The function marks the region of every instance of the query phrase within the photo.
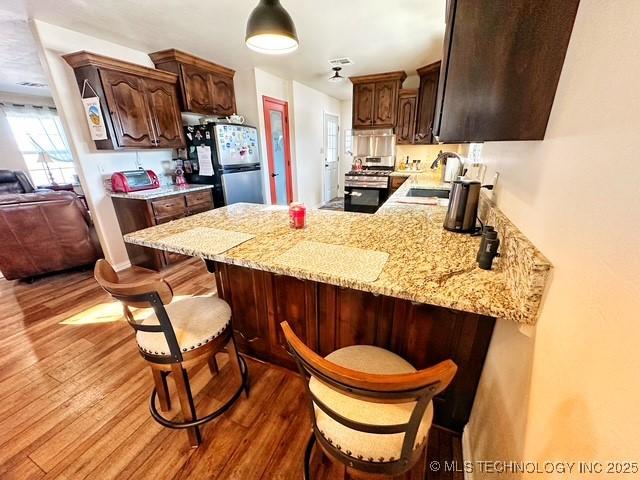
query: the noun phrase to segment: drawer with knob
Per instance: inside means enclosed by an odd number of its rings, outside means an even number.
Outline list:
[[[171,197],[153,201],[152,200],[151,204],[155,217],[164,217],[175,216],[186,213],[185,197],[181,195],[179,196]]]
[[[212,199],[211,190],[205,190],[207,191],[202,191],[190,193],[186,194],[186,203],[188,207],[192,210],[195,208],[201,208],[202,206],[211,205],[212,208]]]

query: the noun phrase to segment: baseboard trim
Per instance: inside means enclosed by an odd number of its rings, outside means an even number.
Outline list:
[[[473,462],[472,450],[471,445],[470,437],[467,424],[463,429],[462,438],[462,452],[463,462]],[[468,472],[464,468],[464,480],[474,480],[474,472]]]

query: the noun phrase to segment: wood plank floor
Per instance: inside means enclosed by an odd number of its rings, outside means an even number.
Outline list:
[[[203,427],[203,444],[197,449],[189,448],[185,432],[163,428],[152,419],[148,410],[148,399],[152,385],[150,370],[137,352],[133,332],[120,316],[121,310],[96,284],[90,270],[53,275],[38,280],[31,284],[0,279],[0,479],[68,478],[239,479],[280,479],[301,478],[304,450],[310,426],[301,380],[293,372],[248,359],[252,388],[249,400],[242,397],[226,414]],[[220,375],[212,379],[206,368],[191,372],[198,411],[202,413],[219,405],[234,387],[225,357],[220,355]],[[177,296],[207,293],[215,289],[214,281],[200,261],[190,260],[168,270],[166,275]],[[428,460],[461,460],[460,437],[445,430],[434,428],[430,436]],[[345,472],[339,467],[316,454],[314,478],[342,478]],[[445,480],[463,476],[438,472],[427,477]],[[174,398],[174,415],[179,402]]]

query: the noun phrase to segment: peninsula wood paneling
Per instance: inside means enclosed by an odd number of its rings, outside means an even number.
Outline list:
[[[418,369],[426,368],[446,359],[452,359],[458,366],[458,373],[449,388],[434,400],[438,425],[460,432],[468,420],[494,325],[494,318],[408,301],[367,292],[224,264],[216,264],[219,271],[228,273],[218,276],[218,289],[232,305],[234,322],[240,350],[263,360],[290,368],[296,368],[287,349],[279,324],[286,320],[302,340],[312,349],[324,356],[339,348],[352,345],[375,345],[393,351],[409,361]]]

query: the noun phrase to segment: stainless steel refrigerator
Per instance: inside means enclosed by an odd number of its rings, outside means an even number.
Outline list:
[[[263,203],[263,183],[256,127],[226,123],[209,123],[205,125],[191,125],[185,127],[188,160],[189,164],[185,166],[186,180],[190,183],[213,185],[214,202],[216,207],[240,202]]]

